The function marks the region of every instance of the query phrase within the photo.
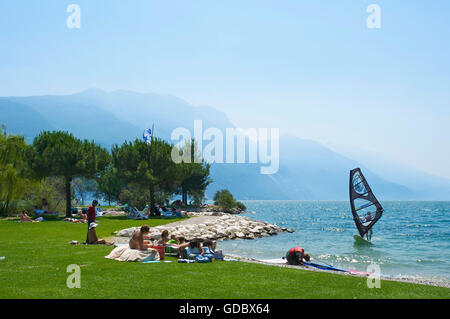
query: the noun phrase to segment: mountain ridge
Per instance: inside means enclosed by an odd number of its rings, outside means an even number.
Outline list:
[[[6,124],[9,133],[18,133],[19,127],[33,127],[27,133],[27,141],[33,138],[40,129],[59,129],[68,130],[78,137],[93,140],[108,148],[115,143],[120,144],[127,140],[133,140],[142,136],[142,131],[154,123],[156,136],[170,141],[171,131],[177,127],[184,127],[193,132],[194,120],[199,119],[203,121],[203,130],[210,127],[216,127],[222,130],[235,127],[226,114],[210,106],[194,106],[179,98],[171,95],[148,93],[138,93],[126,90],[116,90],[109,92],[99,89],[90,89],[69,95],[48,95],[24,97],[10,97],[0,98],[0,110],[6,111],[0,118],[0,123]],[[260,164],[213,164],[211,170],[212,178],[216,181],[208,187],[207,194],[210,199],[216,190],[226,187],[240,199],[348,199],[348,174],[350,169],[358,166],[362,168],[365,175],[379,199],[433,199],[432,193],[424,195],[400,183],[386,178],[377,170],[378,174],[374,173],[370,167],[330,149],[315,141],[303,139],[288,134],[280,136],[280,170],[274,175],[260,175],[259,170]],[[441,194],[435,198],[450,198]],[[26,116],[27,112],[35,116]]]

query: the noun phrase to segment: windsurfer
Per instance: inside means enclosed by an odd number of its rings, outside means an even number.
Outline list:
[[[371,212],[367,212],[366,216],[363,218],[363,222],[366,223],[370,223],[373,219]],[[366,234],[366,239],[369,241],[371,241],[372,233],[372,228],[370,228]]]

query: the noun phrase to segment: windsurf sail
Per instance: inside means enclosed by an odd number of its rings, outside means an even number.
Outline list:
[[[376,198],[361,171],[360,168],[356,168],[350,171],[349,193],[351,209],[354,221],[361,237],[363,237],[374,225],[381,217],[383,212],[383,208]]]

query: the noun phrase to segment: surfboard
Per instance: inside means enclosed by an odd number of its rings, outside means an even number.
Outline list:
[[[366,240],[360,236],[358,235],[354,235],[353,237],[355,241],[355,244],[362,245],[373,245],[372,243]]]

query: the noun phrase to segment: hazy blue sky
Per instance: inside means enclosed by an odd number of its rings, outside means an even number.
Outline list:
[[[35,1],[1,0],[0,5],[0,96],[74,93],[92,87],[108,90],[127,89],[143,92],[168,93],[182,98],[195,105],[210,105],[226,112],[235,124],[242,127],[280,127],[281,131],[316,140],[337,149],[342,145],[370,150],[433,173],[450,178],[450,1],[400,0],[391,1],[319,0],[312,1],[292,0],[226,0],[117,1],[107,0]],[[71,2],[81,6],[81,29],[70,29],[66,27],[67,7]],[[381,29],[368,29],[366,7],[373,2],[381,6]]]

